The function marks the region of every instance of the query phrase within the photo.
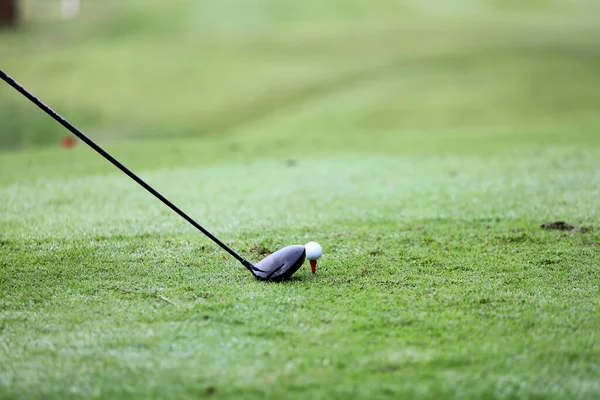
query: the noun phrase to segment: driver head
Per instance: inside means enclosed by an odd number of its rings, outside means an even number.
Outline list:
[[[305,246],[299,245],[292,245],[283,248],[268,256],[255,265],[251,266],[251,270],[255,277],[260,280],[273,281],[279,282],[290,277],[300,268],[304,261],[306,256]]]

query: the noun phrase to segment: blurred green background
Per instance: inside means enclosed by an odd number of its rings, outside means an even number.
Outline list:
[[[279,146],[333,152],[339,147],[367,146],[384,151],[401,136],[413,141],[420,136],[448,132],[506,133],[509,145],[523,130],[553,132],[567,140],[581,129],[597,129],[600,118],[600,49],[598,16],[599,3],[593,0],[505,0],[415,1],[403,0],[239,0],[117,1],[83,0],[77,17],[63,19],[59,0],[22,0],[20,25],[0,31],[0,65],[11,75],[98,141],[174,138],[236,138],[236,147],[261,142],[260,152],[268,154]],[[0,91],[0,148],[11,149],[35,146],[58,146],[66,131],[5,86]],[[543,135],[535,135],[530,141],[544,141]]]

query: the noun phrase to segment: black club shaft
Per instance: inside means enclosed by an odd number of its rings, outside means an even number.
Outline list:
[[[136,182],[192,225],[217,244],[230,254],[251,271],[252,264],[246,260],[212,234],[161,194],[98,145],[87,136],[60,115],[17,82],[0,68],[0,78],[36,105],[64,127],[72,133]]]

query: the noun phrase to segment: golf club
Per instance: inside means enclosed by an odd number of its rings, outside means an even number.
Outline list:
[[[65,119],[22,86],[2,70],[0,68],[0,77],[7,83],[49,115],[55,120],[136,182],[226,251],[251,272],[253,276],[260,280],[271,281],[282,281],[293,275],[302,265],[306,257],[306,248],[302,245],[293,245],[285,247],[266,257],[255,265],[245,259],[221,241],[175,205],[112,156]],[[318,245],[318,253],[311,262],[312,272],[315,274],[316,260],[322,253]]]

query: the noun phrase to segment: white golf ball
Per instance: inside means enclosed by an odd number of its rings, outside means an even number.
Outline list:
[[[317,242],[311,241],[312,242],[308,242],[305,246],[306,254],[306,259],[311,260],[316,260],[321,256],[323,252],[322,248]]]

